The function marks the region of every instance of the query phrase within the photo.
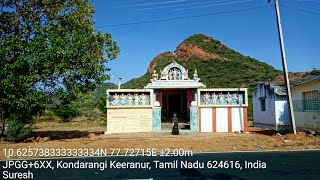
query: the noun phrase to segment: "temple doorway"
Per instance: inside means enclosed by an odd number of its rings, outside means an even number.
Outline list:
[[[190,130],[188,111],[187,102],[187,89],[168,89],[166,90],[162,90],[162,129],[172,129],[172,118],[174,118],[174,114],[176,114],[177,119],[178,117],[179,128],[185,129],[186,130]]]

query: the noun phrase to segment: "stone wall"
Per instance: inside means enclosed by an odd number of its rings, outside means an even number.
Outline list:
[[[107,109],[107,133],[111,133],[130,132],[151,132],[152,130],[152,108],[116,108],[112,109]]]

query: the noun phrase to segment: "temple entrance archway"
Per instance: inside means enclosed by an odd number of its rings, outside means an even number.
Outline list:
[[[171,131],[172,129],[172,119],[175,113],[178,119],[179,127],[179,129],[184,130],[190,130],[190,124],[188,107],[187,96],[187,89],[163,89],[162,92],[162,105],[161,109],[162,115],[162,122],[161,120],[162,126],[162,131]]]
[[[171,89],[167,90],[163,90],[162,95],[162,109],[163,121],[167,121],[171,122],[174,113],[176,113],[178,118],[180,122],[188,122],[188,117],[187,98],[187,90],[185,89]]]
[[[193,75],[193,79],[189,78],[189,71],[175,61],[172,62],[172,63],[160,70],[158,75],[157,70],[153,70],[152,79],[149,80],[152,82],[145,86],[145,89],[154,89],[154,100],[157,101],[157,110],[154,117],[159,117],[160,114],[162,118],[154,118],[154,122],[153,126],[155,131],[163,131],[172,130],[172,122],[178,119],[179,128],[183,130],[190,130],[190,107],[192,101],[196,101],[197,93],[197,89],[207,87],[202,83],[201,83],[195,68]],[[191,117],[195,120],[191,122],[197,121],[194,116]],[[176,114],[177,118],[174,118],[174,114]]]

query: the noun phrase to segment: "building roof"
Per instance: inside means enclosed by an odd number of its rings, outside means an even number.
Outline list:
[[[285,86],[273,86],[275,94],[276,94],[280,96],[286,96],[286,90]]]
[[[286,96],[286,91],[285,86],[280,85],[276,85],[272,83],[268,82],[265,82],[258,84],[259,89],[260,88],[264,88],[265,90],[273,93],[280,96]],[[256,92],[258,88],[254,91]],[[262,96],[265,97],[265,96],[266,95]]]
[[[152,76],[151,83],[144,87],[146,89],[169,89],[188,88],[207,88],[205,87],[207,86],[200,82],[200,78],[198,77],[197,70],[194,71],[193,77],[192,79],[188,77],[188,70],[187,70],[182,66],[175,61],[174,62],[165,67],[164,69],[160,71],[160,79],[157,74],[155,70]]]
[[[286,96],[287,92],[286,94],[286,89],[284,85],[275,85],[272,83],[267,82],[265,83],[260,83],[266,86],[268,86],[269,85],[271,89],[274,89],[274,93],[277,95],[282,96]],[[297,83],[292,84],[291,87],[294,87],[299,86],[306,83],[314,81],[320,79],[320,76],[315,76],[315,77],[304,80]]]
[[[316,76],[315,77],[304,80],[297,83],[292,84],[291,87],[294,87],[302,85],[306,83],[307,83],[320,79],[320,75]]]

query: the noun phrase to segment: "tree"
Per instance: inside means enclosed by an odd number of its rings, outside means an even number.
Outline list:
[[[320,75],[320,70],[315,68],[313,68],[312,72],[311,70],[311,75],[316,75],[316,76]]]
[[[8,120],[12,122],[19,123],[19,128],[25,128],[21,124],[27,125],[32,123],[32,117],[44,108],[46,98],[49,96],[55,96],[70,102],[76,100],[83,95],[95,89],[96,84],[107,80],[109,77],[106,73],[109,69],[105,67],[105,63],[117,57],[120,51],[118,46],[109,33],[102,34],[94,29],[94,21],[92,17],[94,10],[93,5],[86,0],[59,0],[55,1],[47,0],[40,1],[36,0],[0,0],[0,65],[1,69],[0,74],[0,105],[3,112],[3,119]]]
[[[101,112],[106,113],[107,109],[106,111],[106,98],[105,96],[101,97],[99,97],[101,98],[96,101],[96,106]]]
[[[79,109],[78,104],[74,103],[65,103],[67,104],[62,104],[58,106],[55,108],[54,109],[55,114],[59,117],[65,122],[67,122],[71,120],[73,118],[75,118],[81,115],[81,113]]]

